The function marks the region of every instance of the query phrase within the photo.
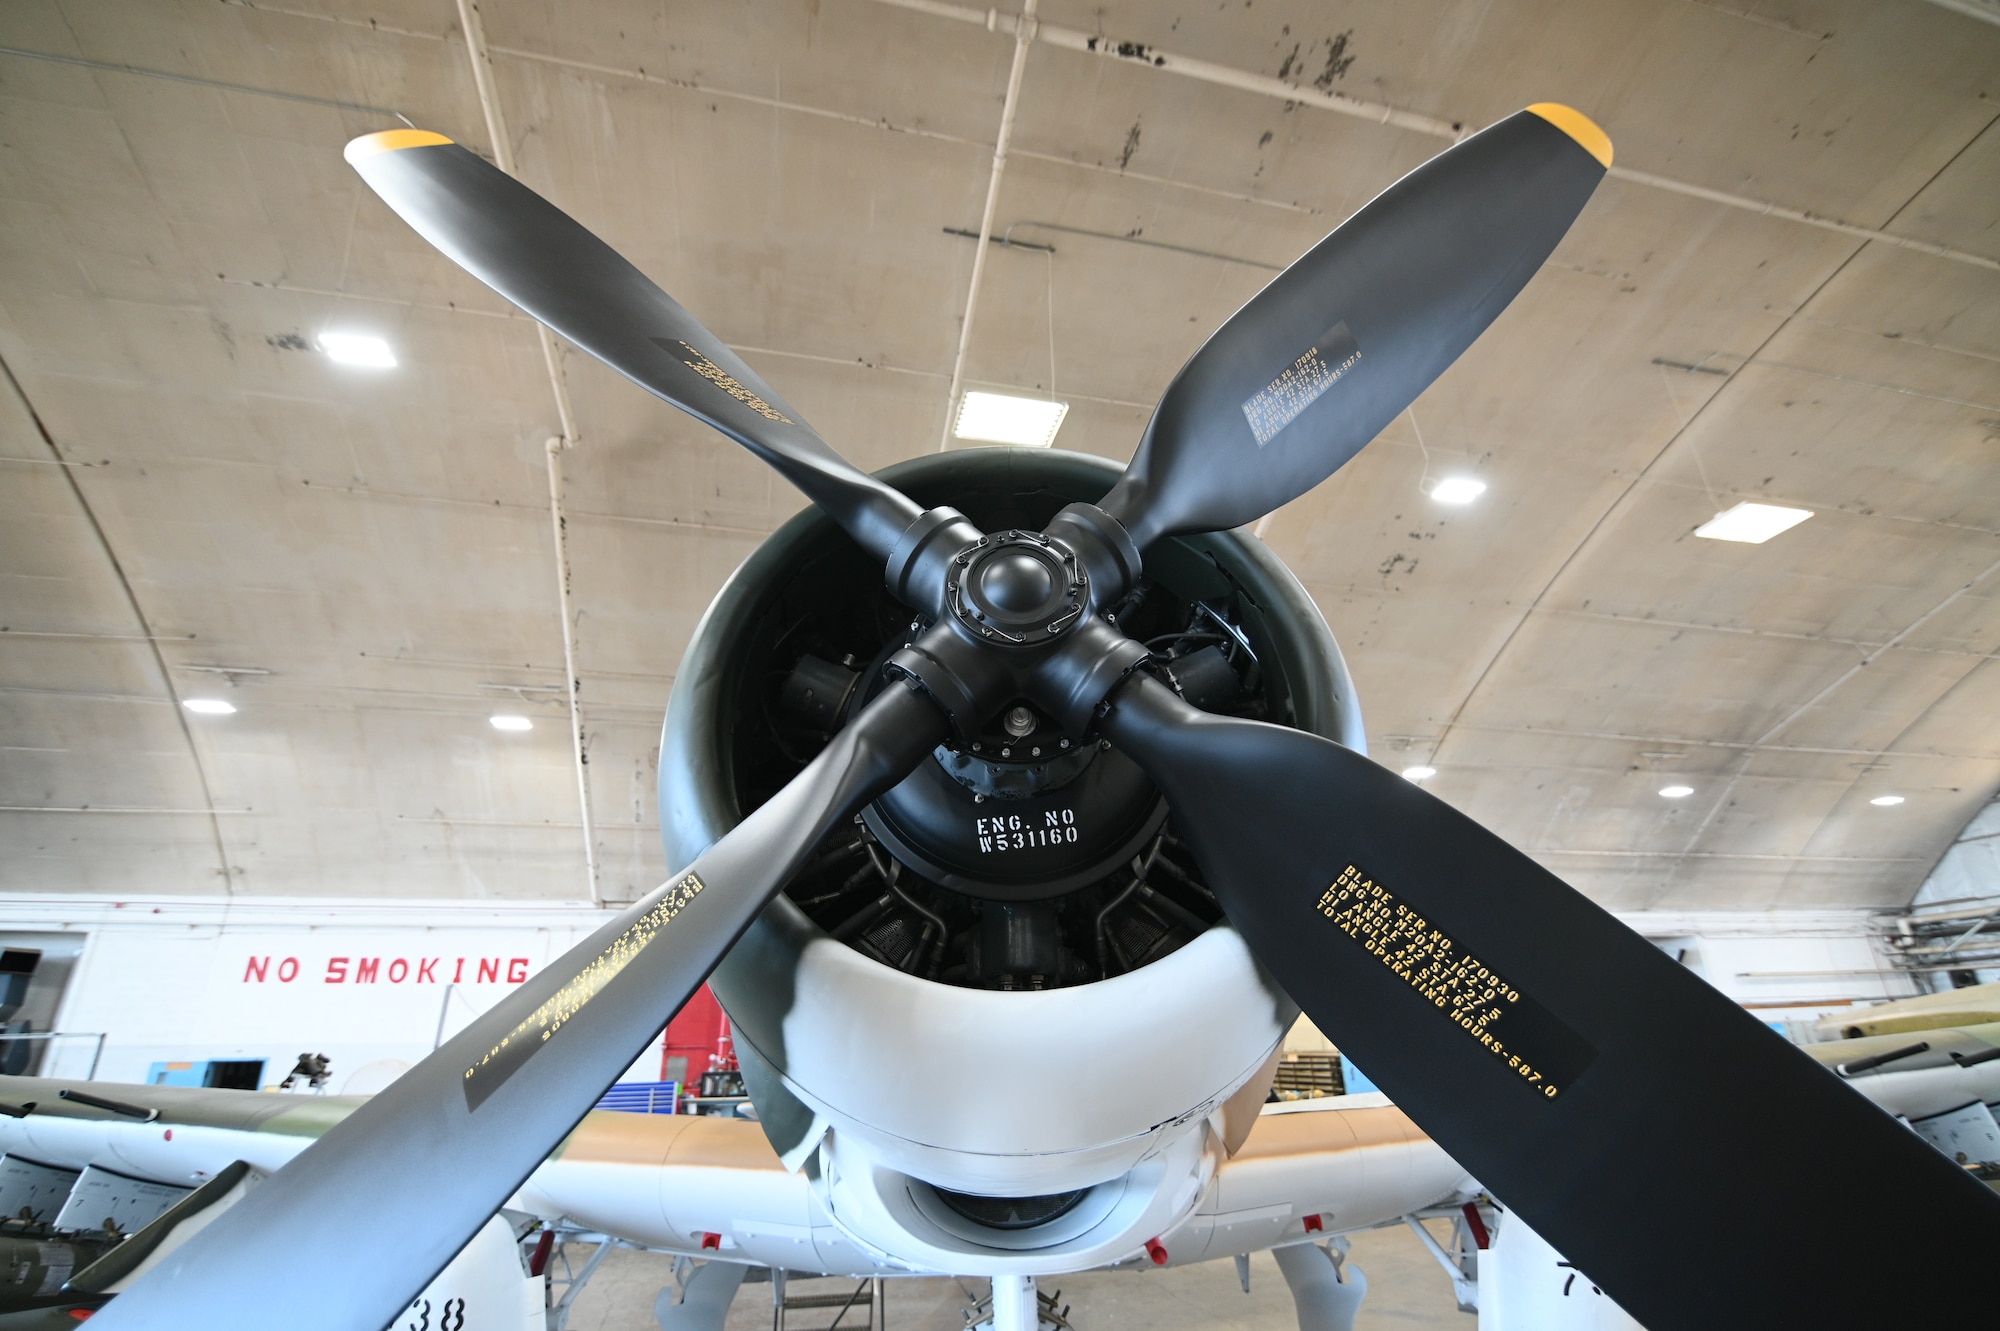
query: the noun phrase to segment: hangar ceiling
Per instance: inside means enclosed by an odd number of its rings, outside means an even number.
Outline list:
[[[1264,78],[1264,92],[1039,40],[1030,47],[994,230],[1026,243],[989,248],[966,383],[1069,400],[1059,445],[1124,459],[1171,373],[1240,302],[1367,198],[1446,144],[1418,118],[1480,126],[1534,100],[1575,104],[1611,133],[1620,166],[1535,283],[1478,345],[1352,466],[1272,519],[1262,533],[1312,591],[1349,655],[1378,759],[1438,768],[1432,787],[1613,909],[1901,905],[2000,777],[2000,27],[1921,0],[1045,4],[1040,20]],[[16,0],[0,18],[0,600],[0,889],[38,892],[579,898],[586,892],[543,445],[560,427],[533,326],[422,244],[340,160],[346,139],[408,119],[491,151],[454,0]],[[1014,43],[1009,14],[876,0],[723,4],[486,0],[482,22],[518,172],[674,292],[849,455],[871,468],[938,448],[974,249],[985,194]],[[679,655],[709,597],[800,498],[747,454],[578,355],[564,361],[580,440],[562,463],[600,898],[630,900],[664,876],[652,815],[656,729]],[[1696,540],[1692,528],[1744,498],[1810,508],[1814,519],[1762,546]],[[378,334],[401,360],[386,372],[334,365],[312,346],[328,329]],[[1447,473],[1486,481],[1479,503],[1445,509],[1424,492]],[[1396,124],[1328,108],[1313,89],[1413,114]],[[180,700],[229,699],[235,716],[191,716]],[[498,710],[532,716],[527,735],[490,729]]]

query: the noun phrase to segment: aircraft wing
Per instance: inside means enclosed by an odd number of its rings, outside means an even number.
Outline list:
[[[1848,1085],[1889,1113],[1916,1122],[1969,1105],[2000,1103],[2000,1020],[1970,1025],[1941,1026],[1864,1036],[1803,1046],[1803,1051],[1842,1078]]]
[[[827,1216],[804,1173],[785,1170],[756,1123],[735,1119],[593,1112],[523,1186],[509,1207],[687,1256],[840,1274],[914,1274],[916,1269],[852,1244]],[[1363,1095],[1267,1106],[1231,1158],[1222,1163],[1188,1219],[1160,1241],[1173,1264],[1240,1254],[1381,1223],[1476,1189],[1462,1169],[1382,1096]],[[199,1187],[240,1160],[263,1172],[274,1171],[362,1103],[363,1097],[274,1095],[256,1092],[0,1077],[0,1106],[35,1105],[25,1118],[0,1117],[0,1174],[20,1163],[74,1173],[90,1168],[129,1180],[184,1189]],[[134,1113],[122,1113],[63,1098],[65,1089],[116,1102]]]
[[[1381,1224],[1445,1201],[1474,1195],[1479,1189],[1462,1168],[1383,1095],[1373,1093],[1265,1106],[1243,1143],[1218,1171],[1215,1181],[1189,1221],[1161,1240],[1173,1264],[1232,1256]]]

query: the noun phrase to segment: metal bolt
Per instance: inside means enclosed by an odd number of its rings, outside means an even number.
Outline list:
[[[1002,758],[1011,757],[1012,753],[1011,747],[1003,747],[1001,751]]]
[[[975,740],[971,745],[972,752],[980,752],[982,749],[982,744]]]
[[[1042,755],[1042,749],[1038,746],[1031,748],[1031,756],[1038,757]]]
[[[1100,750],[1109,751],[1111,747],[1111,742],[1107,739],[1100,739],[1099,744]]]
[[[1071,741],[1065,737],[1059,740],[1059,747],[1063,749],[1069,749]]]

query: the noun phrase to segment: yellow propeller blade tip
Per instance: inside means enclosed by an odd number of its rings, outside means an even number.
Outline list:
[[[1525,109],[1542,118],[1564,132],[1600,162],[1606,169],[1610,168],[1613,158],[1613,145],[1607,134],[1590,118],[1570,107],[1555,103],[1537,103]]]
[[[422,146],[452,144],[452,140],[435,132],[405,128],[400,128],[367,134],[351,140],[344,149],[344,157],[351,164],[358,164],[363,160],[381,153]]]

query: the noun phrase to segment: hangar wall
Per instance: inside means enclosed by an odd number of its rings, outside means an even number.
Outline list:
[[[1912,907],[1920,907],[1936,903],[2000,897],[2000,799],[1989,804],[1970,820],[1941,858],[1913,899]]]
[[[0,934],[80,937],[83,946],[53,1019],[60,1032],[41,1067],[45,1075],[85,1077],[109,1081],[144,1082],[164,1062],[263,1060],[263,1086],[281,1079],[301,1052],[325,1053],[333,1060],[329,1091],[377,1089],[397,1063],[414,1063],[604,921],[606,914],[581,903],[531,905],[450,901],[135,900],[11,897],[0,911]],[[1826,1011],[1916,992],[1907,975],[1895,973],[1862,911],[1638,913],[1621,917],[1769,1023],[1807,1022]],[[656,1080],[661,1056],[653,1048],[636,1060],[625,1080]],[[1313,1035],[1292,1042],[1311,1049]]]
[[[41,1070],[50,1076],[87,1076],[94,1058],[98,1080],[144,1082],[156,1063],[214,1060],[264,1060],[263,1085],[281,1080],[301,1052],[325,1053],[333,1061],[328,1090],[337,1092],[369,1065],[415,1062],[604,921],[607,916],[584,905],[530,906],[429,902],[318,903],[149,899],[138,901],[12,898],[0,918],[6,935],[83,935],[84,947],[63,994],[54,1025],[70,1036],[53,1042]],[[656,1080],[660,1063],[656,1051],[638,1061],[633,1077]],[[357,1089],[377,1089],[391,1068],[376,1067]]]
[[[1911,903],[1911,913],[1951,912],[1969,929],[1980,911],[1993,910],[2000,915],[2000,799],[1988,804],[1966,824],[1926,879]],[[1990,959],[1994,954],[1994,916],[1988,916],[1973,933],[1987,933],[1985,937],[1970,936],[1957,940],[1969,954]],[[2000,966],[1989,962],[1969,968],[1970,977],[1980,983],[2000,981]]]

